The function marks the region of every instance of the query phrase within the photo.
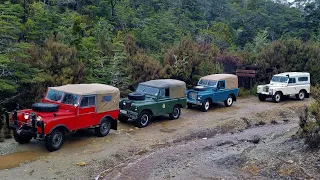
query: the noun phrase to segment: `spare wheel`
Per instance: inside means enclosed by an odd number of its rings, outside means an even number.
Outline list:
[[[32,105],[32,110],[38,112],[57,112],[59,109],[59,105],[55,104],[45,103],[36,103]]]
[[[145,94],[137,92],[132,92],[134,93],[129,93],[128,95],[128,99],[131,100],[145,100]]]

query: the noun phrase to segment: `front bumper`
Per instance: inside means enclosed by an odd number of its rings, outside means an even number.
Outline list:
[[[202,104],[202,102],[195,100],[187,99],[187,103],[190,104],[198,105],[201,106]]]
[[[30,117],[31,117],[31,123],[27,123],[19,122],[17,118],[17,111],[14,111],[13,115],[12,116],[13,120],[13,124],[11,123],[10,122],[9,114],[7,111],[6,116],[6,122],[8,129],[11,129],[21,136],[28,136],[30,137],[43,139],[45,137],[44,134],[44,121],[37,121],[37,118],[35,113],[32,113]]]
[[[129,110],[119,110],[119,114],[120,116],[124,116],[132,119],[138,119],[138,112],[136,112]]]

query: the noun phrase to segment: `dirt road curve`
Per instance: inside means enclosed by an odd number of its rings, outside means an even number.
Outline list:
[[[283,132],[296,129],[298,120],[296,110],[303,106],[311,103],[311,98],[304,101],[289,100],[278,104],[270,102],[261,103],[256,98],[238,99],[232,107],[226,108],[221,105],[217,105],[204,114],[196,109],[184,109],[180,119],[167,121],[168,117],[162,117],[155,120],[147,127],[142,129],[135,128],[132,123],[123,124],[119,122],[119,131],[112,131],[107,137],[101,138],[95,137],[93,132],[85,131],[77,133],[69,137],[67,141],[59,151],[51,153],[47,152],[42,142],[34,141],[26,145],[19,145],[12,140],[8,140],[4,143],[0,143],[0,180],[13,179],[93,179],[97,177],[103,179],[215,179],[212,177],[230,179],[243,179],[252,176],[270,178],[279,178],[281,174],[293,174],[287,169],[282,171],[278,170],[273,174],[266,170],[264,172],[257,161],[266,161],[264,154],[273,154],[269,148],[278,144],[283,144],[282,140],[291,136],[293,134]],[[310,173],[304,171],[301,177],[311,177]],[[252,162],[247,159],[251,156],[257,160]],[[260,140],[260,144],[254,144],[256,139]],[[281,148],[292,148],[290,143],[290,147]]]

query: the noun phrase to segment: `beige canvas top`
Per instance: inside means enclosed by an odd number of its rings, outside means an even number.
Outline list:
[[[140,83],[140,84],[153,87],[160,88],[165,88],[181,86],[185,86],[185,82],[179,80],[171,79],[158,79],[156,80],[151,80],[146,82]]]
[[[57,87],[52,87],[48,88],[51,89],[63,92],[75,94],[80,95],[97,95],[96,98],[96,111],[97,113],[101,113],[109,111],[118,110],[118,106],[120,97],[120,92],[118,88],[111,86],[103,84],[70,84],[66,85]]]
[[[186,85],[186,83],[182,81],[173,79],[159,79],[155,80],[152,80],[145,82],[139,84],[144,85],[159,88],[169,88],[170,92],[170,97],[173,98],[178,98],[185,97]]]
[[[56,87],[49,87],[49,89],[51,89],[64,92],[81,95],[100,94],[111,93],[115,93],[119,92],[119,89],[115,87],[103,84],[67,84],[69,85],[65,85]]]
[[[230,74],[212,74],[214,75],[210,75],[202,77],[201,79],[209,80],[213,80],[217,81],[221,80],[225,80],[226,84],[225,86],[227,86],[224,88],[229,89],[238,88],[238,77],[236,75]]]

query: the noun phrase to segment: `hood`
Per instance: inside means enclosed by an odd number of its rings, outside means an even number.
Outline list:
[[[131,101],[132,103],[132,105],[138,105],[136,106],[152,103],[156,102],[155,101],[153,98],[146,96],[144,100],[130,100],[127,98],[121,98],[119,103],[123,103],[123,101]]]
[[[273,87],[283,87],[287,86],[287,83],[271,82],[269,82],[271,83],[266,86]]]

